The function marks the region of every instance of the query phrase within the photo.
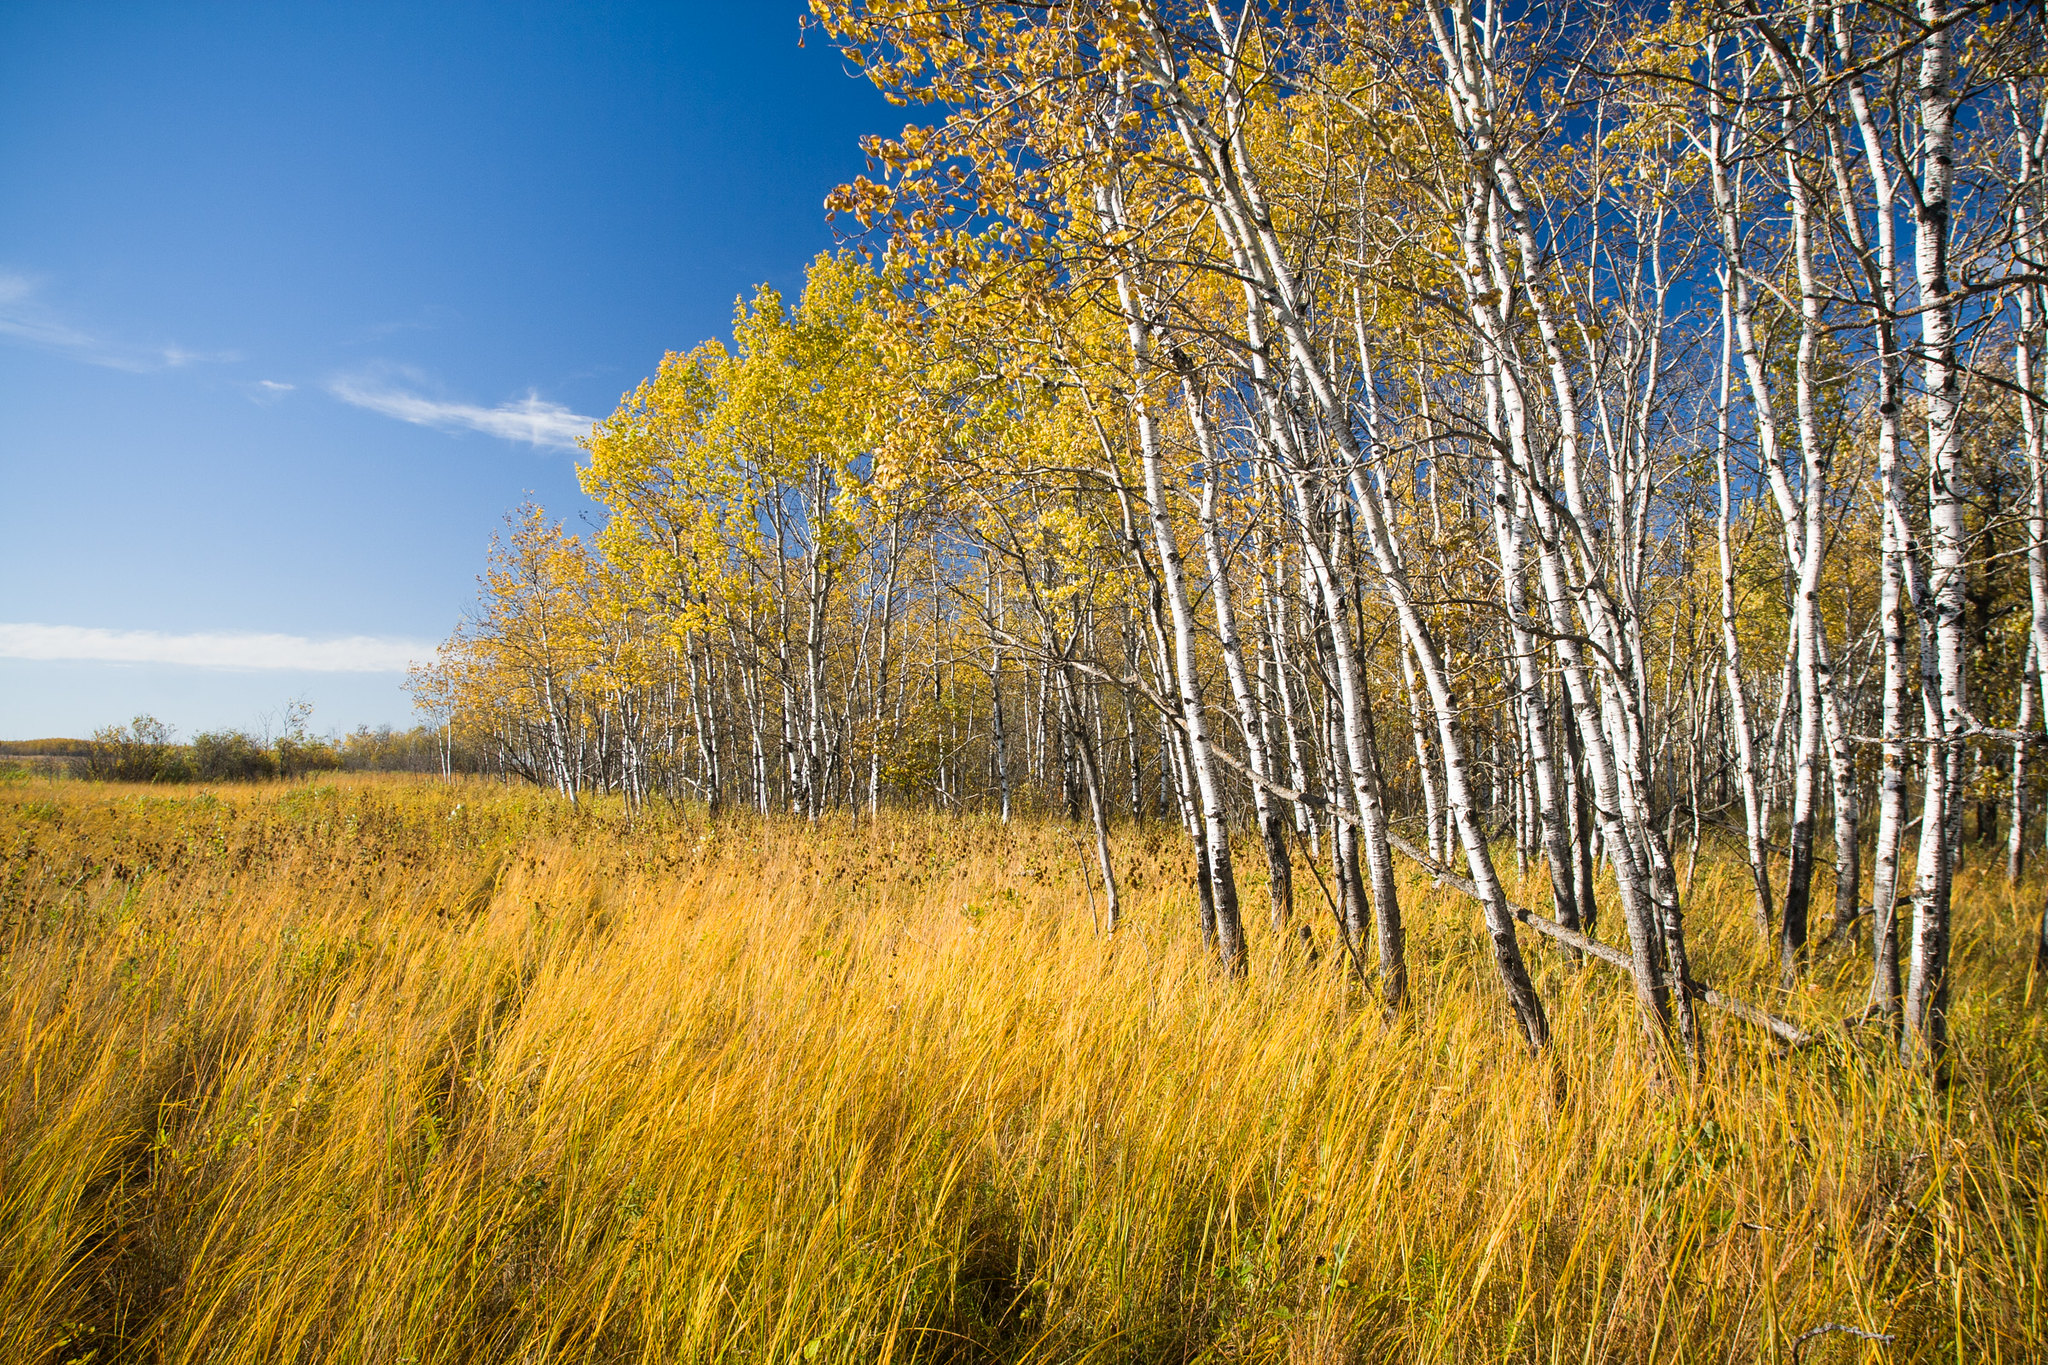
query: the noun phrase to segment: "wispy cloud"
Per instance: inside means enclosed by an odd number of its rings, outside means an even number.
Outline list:
[[[178,345],[138,345],[110,340],[70,323],[40,298],[40,282],[22,274],[0,272],[0,336],[22,345],[67,356],[84,363],[136,373],[147,373],[205,363],[225,363],[239,358],[234,352],[196,352]]]
[[[346,376],[329,384],[330,393],[344,402],[406,422],[444,430],[473,430],[510,441],[524,442],[538,448],[575,450],[578,438],[588,433],[596,420],[529,393],[525,398],[488,408],[468,403],[436,400],[380,380]]]
[[[206,632],[179,634],[147,630],[121,631],[87,627],[22,623],[0,623],[0,658],[48,661],[84,661],[174,665],[214,669],[376,673],[402,672],[412,663],[431,660],[437,647],[430,642],[387,637],[354,636],[323,640],[291,635],[250,632]]]

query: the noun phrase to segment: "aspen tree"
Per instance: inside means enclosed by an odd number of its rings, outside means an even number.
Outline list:
[[[1921,821],[1920,868],[1904,1004],[1907,1055],[1939,1066],[1946,1050],[1954,831],[1959,820],[1962,750],[1955,741],[1970,724],[1964,639],[1966,529],[1960,477],[1961,376],[1957,365],[1954,309],[1949,276],[1956,98],[1946,0],[1918,0],[1919,56],[1913,93],[1919,136],[1913,213],[1915,260],[1919,299],[1919,328],[1932,553],[1926,597],[1933,615],[1933,689],[1925,709],[1930,747]]]

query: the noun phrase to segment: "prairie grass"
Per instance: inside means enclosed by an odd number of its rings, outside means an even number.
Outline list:
[[[1195,943],[1185,840],[1164,826],[1118,830],[1130,920],[1112,943],[1096,934],[1068,826],[890,814],[874,826],[625,814],[488,785],[379,778],[207,793],[16,779],[0,787],[0,1361],[86,1362],[986,1361],[1791,1361],[1800,1334],[1829,1323],[1893,1335],[1890,1346],[1829,1332],[1795,1350],[1802,1361],[2037,1361],[2047,1356],[2043,1031],[2025,936],[2039,884],[2009,894],[1994,869],[1963,875],[1954,1085],[1941,1094],[1884,1060],[1879,1039],[1830,1027],[1824,1045],[1782,1056],[1740,1024],[1713,1018],[1706,1072],[1692,1083],[1659,1079],[1616,976],[1531,947],[1557,1041],[1540,1059],[1517,1048],[1472,907],[1417,880],[1407,885],[1415,1009],[1390,1024],[1364,990],[1256,924],[1250,980],[1220,980]],[[1690,902],[1702,974],[1817,1027],[1860,1006],[1867,957],[1837,950],[1792,997],[1778,994],[1747,919],[1740,862],[1709,854]],[[1328,946],[1327,911],[1304,869],[1302,908]]]

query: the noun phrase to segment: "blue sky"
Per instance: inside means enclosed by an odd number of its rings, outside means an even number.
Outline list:
[[[183,731],[253,723],[295,695],[312,701],[316,730],[412,720],[396,664],[442,637],[471,598],[490,534],[529,493],[558,515],[582,515],[570,438],[674,350],[728,330],[734,298],[764,282],[795,288],[808,259],[834,242],[821,200],[864,167],[857,137],[903,122],[815,31],[798,47],[800,3],[89,5],[17,2],[0,7],[0,739],[80,734],[146,710]]]

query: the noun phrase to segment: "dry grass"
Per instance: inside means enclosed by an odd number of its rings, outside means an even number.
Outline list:
[[[1539,1061],[1516,1050],[1470,907],[1411,886],[1416,1011],[1392,1026],[1339,972],[1292,958],[1261,933],[1249,983],[1220,981],[1193,950],[1182,841],[1163,828],[1119,832],[1135,907],[1114,945],[1092,933],[1070,834],[1060,826],[896,816],[858,831],[674,818],[641,823],[500,788],[381,779],[211,794],[17,780],[1,788],[0,1359],[10,1362],[877,1360],[1788,1361],[1797,1335],[1826,1322],[1895,1334],[1890,1348],[1831,1334],[1806,1343],[1804,1361],[2043,1359],[2044,1024],[2027,1002],[2022,903],[1966,873],[1956,1086],[1940,1099],[1851,1037],[1786,1059],[1715,1020],[1709,1073],[1691,1087],[1660,1084],[1641,1053],[1616,979],[1537,951],[1558,1045]],[[1692,911],[1704,970],[1767,999],[1734,865],[1702,866]],[[1784,1011],[1819,1022],[1855,1004],[1864,959],[1842,954]]]

